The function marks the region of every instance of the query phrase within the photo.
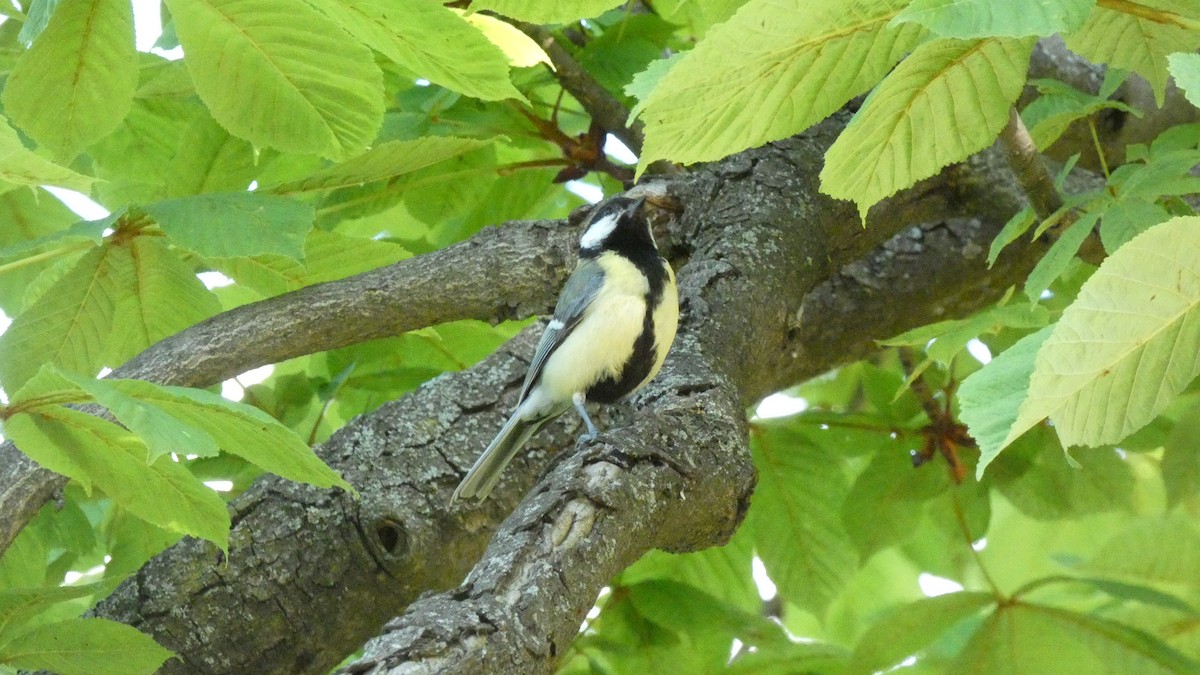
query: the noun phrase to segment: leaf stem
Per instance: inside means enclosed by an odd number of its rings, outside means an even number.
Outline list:
[[[1088,117],[1087,121],[1092,140],[1104,175],[1107,180],[1111,178],[1109,168],[1099,139],[1097,130],[1094,121],[1093,117]]]
[[[957,490],[951,489],[952,506],[956,520],[963,535],[965,543],[976,563],[987,585],[1002,604],[1011,600],[1000,589],[990,574],[982,558],[973,545],[972,536],[964,514]]]
[[[83,240],[71,244],[41,252],[37,254],[22,258],[0,265],[0,274],[58,257],[70,253],[88,248],[95,245],[91,240]]]

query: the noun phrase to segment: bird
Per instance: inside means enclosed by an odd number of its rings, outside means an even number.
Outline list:
[[[646,212],[646,196],[631,197],[638,188],[598,203],[588,215],[579,244],[577,265],[563,288],[532,359],[515,410],[454,491],[450,501],[478,504],[490,494],[507,464],[539,430],[574,406],[588,430],[583,438],[593,440],[599,432],[587,413],[585,402],[613,403],[645,386],[660,370],[676,334],[679,313],[678,294],[673,270],[657,248]]]

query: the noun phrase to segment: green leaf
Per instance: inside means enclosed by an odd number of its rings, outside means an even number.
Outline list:
[[[787,638],[779,626],[769,619],[758,614],[741,610],[721,602],[702,589],[687,584],[666,580],[651,580],[628,586],[630,600],[642,615],[659,625],[687,635],[698,641],[735,636],[750,645],[787,643]]]
[[[46,669],[65,675],[133,675],[154,673],[173,653],[160,646],[150,637],[127,625],[101,618],[81,618],[37,627],[0,645],[0,663],[14,668],[36,670]]]
[[[117,306],[113,324],[121,329],[113,332],[108,359],[114,364],[122,363],[156,342],[179,332],[222,311],[216,296],[201,283],[192,269],[155,237],[138,236],[126,243],[131,258],[130,277],[124,284],[134,292],[123,294]]]
[[[1200,47],[1200,31],[1196,30],[1200,17],[1200,8],[1186,0],[1141,0],[1136,3],[1104,3],[1094,9],[1089,19],[1080,29],[1065,36],[1067,47],[1089,60],[1136,72],[1146,78],[1152,85],[1158,107],[1163,105],[1165,88],[1168,77],[1168,56],[1175,52],[1191,52]]]
[[[795,444],[795,436],[780,430],[756,434],[757,442],[752,445],[759,472],[759,481],[747,519],[747,526],[751,528],[756,550],[783,597],[800,606],[820,612],[849,581],[856,566],[856,555],[838,516],[848,491],[841,459],[825,447]]]
[[[271,191],[278,194],[324,190],[355,186],[399,176],[491,144],[495,139],[460,138],[445,136],[428,136],[412,140],[386,142],[342,163],[321,169],[303,178],[273,187]]]
[[[218,454],[217,442],[204,430],[176,419],[161,408],[123,393],[115,381],[94,378],[58,371],[56,373],[87,394],[104,407],[125,427],[142,439],[148,449],[147,463],[152,464],[162,456],[171,453],[211,456]]]
[[[875,90],[826,154],[826,163],[821,173],[822,191],[834,197],[855,201],[863,218],[871,205],[991,144],[1008,120],[1010,108],[1022,89],[1034,40],[988,39],[978,41],[938,40],[918,46]]]
[[[1021,115],[1037,148],[1043,151],[1053,144],[1068,128],[1074,122],[1106,109],[1120,110],[1141,118],[1142,112],[1119,101],[1109,99],[1111,92],[1103,91],[1097,95],[1082,91],[1060,81],[1043,79],[1032,82],[1038,87],[1040,96],[1023,109]]]
[[[253,192],[233,192],[200,195],[157,202],[144,206],[143,210],[154,219],[174,243],[204,256],[233,257],[273,254],[299,259],[303,257],[305,239],[313,225],[314,214],[311,206],[289,198]]]
[[[868,674],[887,670],[912,655],[916,655],[956,624],[976,615],[984,608],[995,603],[997,599],[991,594],[979,592],[958,592],[933,597],[923,598],[898,608],[874,621],[858,641],[847,669],[847,675]]]
[[[1036,222],[1036,212],[1030,207],[1026,207],[1014,214],[993,241],[989,249],[988,262],[989,269],[994,264],[1003,249],[1022,235]]]
[[[1169,507],[1174,508],[1200,491],[1200,405],[1192,405],[1187,413],[1181,415],[1171,431],[1163,450],[1161,470]]]
[[[977,631],[948,672],[1054,673],[1062,675],[1109,673],[1115,675],[1128,673],[1149,674],[1180,674],[1196,672],[1197,664],[1152,636],[1124,625],[1097,617],[1035,604],[1017,603],[999,608]]]
[[[293,152],[340,159],[360,153],[372,139],[381,125],[384,104],[381,73],[369,49],[349,37],[341,26],[299,0],[167,0],[196,90],[216,120],[229,131],[257,145]]]
[[[1111,256],[1082,287],[1076,300],[1066,309],[1052,334],[1039,351],[1027,398],[1005,442],[1049,415],[1064,446],[1115,443],[1147,423],[1166,407],[1200,371],[1200,310],[1200,217],[1180,217],[1157,226],[1132,239]]]
[[[965,39],[992,37],[1048,36],[1057,33],[1067,33],[1081,26],[1088,17],[1096,0],[1010,0],[998,3],[991,0],[915,0],[894,19],[893,23],[916,22],[942,37]]]
[[[71,189],[87,193],[95,179],[78,173],[50,161],[25,148],[16,133],[8,124],[4,117],[0,115],[0,181],[18,185],[52,185]]]
[[[1180,512],[1172,514],[1140,519],[1105,542],[1084,567],[1088,572],[1143,583],[1179,584],[1192,589],[1200,588],[1200,534],[1189,517]]]
[[[678,60],[645,101],[646,140],[638,171],[659,159],[688,163],[713,160],[800,132],[838,110],[845,102],[874,86],[919,41],[921,30],[910,25],[893,30],[886,25],[907,2],[900,0],[750,0],[728,21],[712,28],[694,49]]]
[[[1168,69],[1171,75],[1175,79],[1177,86],[1184,90],[1187,100],[1195,106],[1200,108],[1200,54],[1190,53],[1176,53],[1168,55]]]
[[[882,549],[908,541],[915,533],[923,517],[925,504],[931,499],[945,492],[951,485],[946,471],[924,471],[914,467],[910,456],[904,452],[890,452],[885,449],[875,453],[866,467],[857,477],[851,487],[841,511],[842,522],[864,561]]]
[[[553,67],[551,60],[544,50],[531,38],[510,23],[489,15],[477,13],[465,14],[461,9],[451,8],[457,14],[462,16],[491,42],[503,52],[509,65],[515,67],[533,67],[540,63]]]
[[[309,235],[305,246],[303,263],[281,255],[262,255],[245,258],[210,258],[212,265],[238,282],[268,297],[276,295],[312,284],[341,278],[387,265],[409,257],[409,253],[402,246],[386,241],[349,237],[333,232],[314,229]]]
[[[728,544],[682,555],[656,550],[651,551],[621,573],[620,581],[623,586],[654,579],[669,579],[679,581],[704,590],[724,603],[748,612],[755,612],[761,609],[762,601],[751,573],[753,553],[751,532],[749,527],[740,528]]]
[[[117,304],[126,291],[119,285],[131,264],[127,250],[118,247],[103,245],[88,252],[25,311],[14,319],[12,324],[0,338],[0,380],[7,391],[15,391],[31,378],[42,364],[52,364],[71,372],[93,375],[103,366]]]
[[[1078,465],[1074,466],[1067,461],[1052,430],[1046,426],[1037,426],[1013,442],[999,459],[990,465],[989,474],[1000,493],[1025,514],[1037,520],[1050,521],[1079,517],[1092,514],[1134,509],[1136,480],[1131,466],[1110,447],[1078,452]]]
[[[980,458],[976,472],[977,478],[981,478],[986,467],[1013,439],[1011,433],[1021,407],[1028,395],[1029,382],[1034,370],[1034,363],[1041,346],[1050,336],[1053,327],[1046,327],[1023,338],[1006,350],[993,358],[986,366],[967,377],[959,388],[958,395],[961,412],[960,417],[967,425],[980,450]]]
[[[1100,237],[1106,251],[1111,254],[1134,237],[1152,227],[1169,219],[1171,215],[1166,209],[1154,202],[1134,197],[1121,197],[1112,202],[1103,212],[1099,230]]]
[[[83,149],[115,129],[129,111],[138,77],[131,5],[127,0],[63,0],[51,18],[49,24],[26,53],[21,56],[9,75],[3,94],[4,109],[13,122],[58,158],[68,161]]]
[[[943,321],[914,329],[879,343],[886,346],[910,346],[923,349],[929,358],[946,365],[958,354],[962,352],[971,340],[985,334],[994,334],[1005,328],[1031,329],[1045,327],[1049,321],[1049,312],[1045,307],[1035,304],[1005,304],[1010,297],[1006,296],[995,306],[982,311],[967,319]]]
[[[606,11],[622,5],[622,0],[571,0],[548,2],[541,0],[480,0],[471,4],[471,10],[490,10],[505,16],[527,22],[543,24],[567,23],[582,19],[597,17]]]
[[[255,407],[227,400],[220,396],[203,390],[155,385],[141,380],[105,380],[113,389],[144,404],[153,405],[182,424],[203,431],[224,451],[243,458],[265,470],[292,481],[308,483],[322,488],[337,487],[350,491],[354,490],[339,474],[323,463],[301,439],[273,418]]]
[[[230,519],[224,502],[216,493],[206,487],[184,468],[166,456],[149,465],[146,446],[133,435],[113,424],[87,414],[56,405],[42,405],[14,415],[5,421],[5,432],[23,452],[43,466],[77,480],[86,487],[95,484],[117,503],[142,519],[165,528],[210,540],[223,548],[227,548]]]
[[[87,597],[97,593],[101,590],[95,585],[85,585],[29,588],[10,588],[0,590],[0,643],[4,642],[6,636],[20,630],[23,625],[42,614],[52,606]]]
[[[484,100],[524,99],[509,79],[509,70],[506,55],[465,18],[435,0],[407,0],[400,4],[382,0],[312,0],[312,4],[334,20],[356,39],[411,71],[415,75],[455,91]],[[482,8],[473,4],[473,10]]]
[[[206,115],[195,118],[181,136],[177,151],[170,161],[165,178],[166,195],[172,197],[183,197],[202,193],[239,191],[247,189],[259,170],[253,146],[245,140],[232,136],[213,119]]]
[[[1025,293],[1031,302],[1037,302],[1053,282],[1068,269],[1076,253],[1090,235],[1102,213],[1101,209],[1088,210],[1062,231],[1028,276],[1025,285]]]

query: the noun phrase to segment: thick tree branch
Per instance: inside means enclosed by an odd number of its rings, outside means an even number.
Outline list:
[[[320,284],[227,311],[155,344],[113,372],[109,377],[142,379],[168,385],[208,387],[255,367],[459,319],[475,319],[493,322],[536,314],[552,303],[572,259],[577,233],[557,222],[536,222],[517,227],[488,228],[464,243],[342,280]],[[0,554],[66,479],[37,465],[8,441],[0,445]]]
[[[534,672],[549,668],[608,576],[653,546],[689,551],[725,539],[737,524],[753,479],[743,431],[744,405],[767,392],[869,351],[875,340],[925,321],[982,307],[1036,257],[1007,255],[989,272],[982,261],[990,238],[1020,202],[1000,152],[990,152],[907,195],[899,196],[872,227],[862,228],[851,206],[818,196],[814,190],[819,159],[846,118],[841,116],[807,134],[706,168],[671,188],[687,208],[666,240],[678,264],[684,319],[679,341],[662,374],[640,399],[637,414],[616,406],[597,411],[603,440],[564,457],[510,521],[465,591],[419,605],[453,607],[457,620],[439,624],[453,640],[432,655],[427,633],[400,652],[379,644],[371,649],[381,659],[422,657],[478,664],[474,643],[487,648],[497,672]],[[511,408],[535,335],[530,331],[473,370],[446,375],[338,431],[318,452],[360,490],[361,501],[267,477],[238,499],[229,559],[221,564],[210,544],[188,540],[160,555],[101,606],[98,613],[133,624],[182,654],[165,672],[320,672],[336,663],[426,591],[452,588],[480,555],[499,524],[560,449],[571,447],[580,429],[572,416],[550,426],[516,459],[490,501],[478,510],[447,511],[449,493]],[[923,203],[931,214],[970,212],[982,216],[906,231],[878,248]],[[559,578],[557,563],[589,564]]]

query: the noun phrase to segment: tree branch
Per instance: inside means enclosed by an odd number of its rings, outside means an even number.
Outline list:
[[[452,606],[462,623],[441,624],[456,641],[431,656],[427,633],[408,642],[401,655],[382,643],[370,652],[385,662],[392,658],[479,659],[471,644],[489,646],[499,672],[534,672],[549,668],[608,576],[653,546],[687,551],[721,541],[731,533],[743,513],[754,472],[745,448],[744,406],[757,397],[874,349],[874,340],[929,320],[982,307],[1037,257],[1013,253],[985,272],[987,243],[1019,203],[1019,191],[996,150],[892,200],[882,220],[862,229],[852,206],[816,194],[818,161],[847,117],[838,116],[802,136],[728,159],[670,186],[686,207],[664,241],[679,269],[683,319],[678,342],[660,377],[639,397],[637,414],[615,405],[597,412],[603,440],[565,455],[509,521],[464,591],[419,604],[413,612]],[[266,476],[237,501],[228,562],[220,563],[212,545],[187,539],[150,562],[97,609],[99,614],[137,626],[182,655],[163,672],[316,673],[330,668],[426,591],[452,588],[483,552],[496,528],[561,449],[572,447],[580,426],[570,415],[545,429],[515,461],[491,498],[481,509],[448,511],[449,494],[513,405],[536,335],[531,330],[469,372],[447,374],[339,430],[318,452],[360,490],[360,500]],[[923,206],[926,216],[968,212],[981,216],[907,230],[879,247]],[[557,563],[587,560],[588,566],[559,579]]]

